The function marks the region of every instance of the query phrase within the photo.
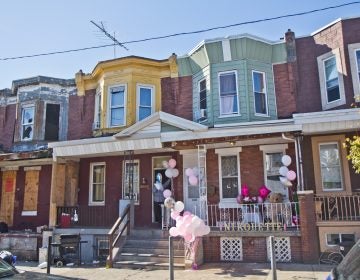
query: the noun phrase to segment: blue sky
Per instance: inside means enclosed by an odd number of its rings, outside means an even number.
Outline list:
[[[247,21],[290,14],[351,2],[351,0],[343,1],[330,0],[312,1],[308,0],[296,1],[283,0],[273,1],[254,0],[250,1],[230,0],[217,1],[213,0],[123,0],[119,1],[113,0],[65,0],[59,1],[37,0],[27,1],[13,0],[0,2],[0,58],[19,56],[102,45],[111,43],[90,21],[103,22],[108,31],[114,33],[120,42],[195,30]],[[360,4],[315,13],[307,15],[247,25],[203,33],[127,45],[129,52],[121,48],[116,49],[117,57],[135,55],[158,59],[168,58],[171,54],[184,55],[204,39],[247,33],[275,41],[279,40],[287,29],[291,28],[297,36],[307,35],[340,17],[342,18],[360,16]],[[91,72],[97,62],[114,58],[114,51],[112,47],[108,48],[33,58],[0,61],[0,89],[10,87],[13,80],[41,75],[62,78],[74,78],[76,72],[81,69],[85,72]]]

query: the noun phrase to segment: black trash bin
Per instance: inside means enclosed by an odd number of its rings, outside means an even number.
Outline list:
[[[80,260],[81,253],[80,242],[81,244],[81,239],[79,234],[61,234],[60,237],[58,245],[57,243],[59,256],[54,258],[54,264],[58,266],[62,266],[69,263],[76,263],[80,266],[81,258]]]

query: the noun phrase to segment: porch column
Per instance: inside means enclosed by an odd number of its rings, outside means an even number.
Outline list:
[[[318,263],[319,255],[319,249],[318,232],[316,222],[314,195],[313,191],[299,191],[298,194],[299,201],[300,229],[301,234],[302,254],[302,259],[304,263]]]

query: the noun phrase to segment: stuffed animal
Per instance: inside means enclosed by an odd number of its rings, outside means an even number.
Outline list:
[[[266,216],[271,219],[272,223],[277,223],[281,222],[282,218],[282,209],[283,195],[280,193],[275,193],[271,192],[268,197],[268,202],[272,203],[266,206]]]

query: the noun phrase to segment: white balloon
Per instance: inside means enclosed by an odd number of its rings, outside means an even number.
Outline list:
[[[280,167],[279,171],[280,175],[286,177],[289,170],[288,169],[286,166],[281,166],[283,167]]]
[[[169,168],[169,164],[168,161],[164,161],[166,160],[162,161],[162,164],[164,168]]]
[[[168,168],[169,169],[166,169],[165,173],[166,177],[171,178],[173,177],[173,174],[172,169]]]
[[[283,155],[281,160],[282,162],[285,166],[289,166],[291,163],[291,157],[287,155]]]
[[[176,202],[174,207],[175,211],[182,212],[184,209],[184,203],[182,201],[178,201]]]
[[[173,169],[172,170],[172,177],[176,178],[179,174],[179,170],[175,168]]]
[[[280,179],[281,183],[285,186],[290,187],[292,186],[292,183],[285,177],[281,177],[280,175]]]

